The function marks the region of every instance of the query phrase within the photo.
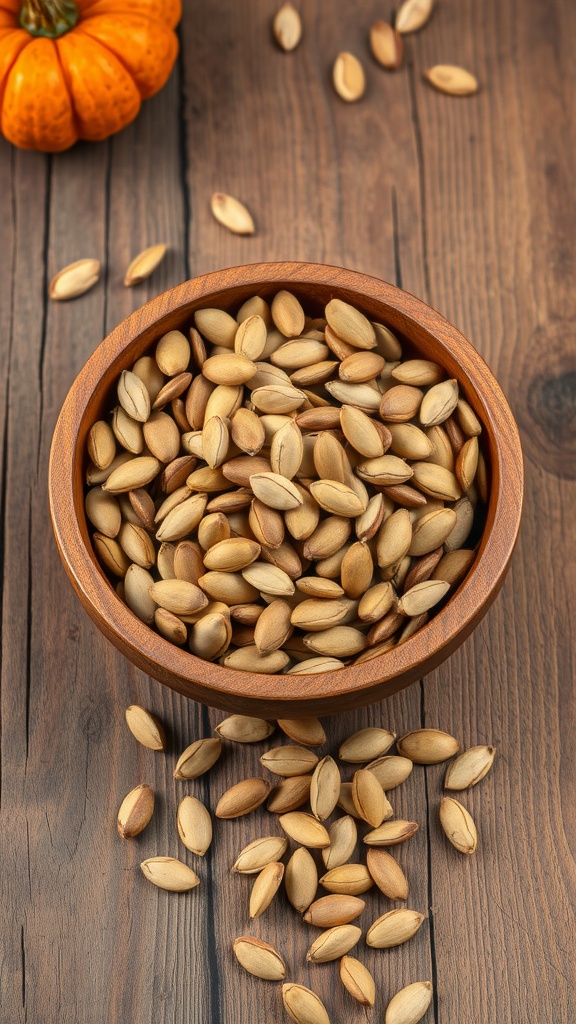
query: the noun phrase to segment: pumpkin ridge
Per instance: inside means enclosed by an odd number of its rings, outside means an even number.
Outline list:
[[[154,36],[147,33],[144,44],[140,48],[143,57],[139,60],[138,47],[135,43],[136,31],[131,34],[131,46],[127,46],[124,41],[111,38],[106,31],[107,16],[103,14],[88,18],[77,28],[77,32],[94,40],[111,52],[118,60],[133,80],[142,98],[147,99],[159,91],[167,81],[178,55],[178,39],[172,30],[144,16],[127,12],[123,20],[127,26],[126,30],[128,34],[131,19],[136,30],[139,21],[143,27],[149,21],[154,27]],[[111,23],[112,35],[118,24]],[[100,20],[101,25],[92,25],[92,23]],[[149,53],[152,48],[154,57]]]

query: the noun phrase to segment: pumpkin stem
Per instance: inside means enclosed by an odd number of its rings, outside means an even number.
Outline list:
[[[20,25],[34,36],[40,36],[55,39],[64,34],[74,27],[78,19],[78,9],[73,0],[23,0],[20,16]]]

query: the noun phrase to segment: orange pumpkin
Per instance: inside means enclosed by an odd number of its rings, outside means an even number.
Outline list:
[[[2,134],[16,146],[50,152],[64,151],[79,139],[101,140],[120,130],[136,117],[142,100],[155,94],[166,82],[178,54],[178,42],[174,30],[182,14],[179,0],[17,0],[0,0],[0,126]]]

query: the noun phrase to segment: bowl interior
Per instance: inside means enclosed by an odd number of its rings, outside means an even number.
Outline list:
[[[395,691],[436,666],[468,636],[499,589],[517,534],[522,496],[522,462],[517,430],[505,399],[485,363],[460,333],[435,311],[407,293],[375,279],[335,268],[305,264],[263,264],[211,274],[175,288],[128,318],[103,342],[78,376],[65,403],[55,434],[51,464],[50,495],[54,527],[64,564],[86,608],[106,635],[144,670],[186,694],[218,706],[242,710],[255,701],[277,711],[280,704],[302,707],[301,714],[311,713],[320,703],[325,711],[364,704]],[[286,676],[257,675],[224,668],[175,647],[141,622],[119,598],[94,557],[84,509],[87,434],[92,424],[109,410],[119,374],[153,346],[167,330],[191,327],[196,308],[216,306],[234,314],[243,302],[255,293],[270,299],[281,287],[293,291],[310,314],[321,315],[327,302],[336,296],[354,304],[371,319],[384,323],[400,338],[405,354],[421,356],[441,364],[483,423],[482,446],[489,470],[490,497],[475,561],[465,579],[429,623],[405,643],[363,664],[312,676],[294,677],[294,697],[286,696]],[[55,456],[63,432],[69,443],[66,456]]]

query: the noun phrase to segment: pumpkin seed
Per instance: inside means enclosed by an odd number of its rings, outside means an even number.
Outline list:
[[[61,270],[52,278],[49,288],[49,297],[55,301],[62,301],[78,297],[90,290],[99,280],[100,272],[100,262],[95,259],[82,259],[68,265]]]
[[[338,959],[356,945],[362,934],[362,930],[357,926],[350,924],[335,926],[323,932],[317,937],[309,948],[306,956],[306,960],[313,963],[323,963]]]
[[[445,775],[444,788],[451,790],[462,790],[467,789],[475,785],[484,778],[492,766],[496,751],[493,746],[480,745],[469,748],[461,754],[449,765]]]
[[[233,952],[241,966],[249,973],[260,979],[274,981],[282,981],[286,975],[286,969],[284,961],[280,954],[271,945],[251,936],[242,936],[234,940],[233,947]]]
[[[186,848],[197,855],[202,856],[206,853],[212,841],[213,830],[210,813],[201,801],[190,795],[183,798],[178,807],[177,820],[177,825],[179,836]]]
[[[151,275],[163,259],[167,249],[165,244],[160,243],[144,249],[132,260],[127,269],[124,280],[124,286],[131,287],[140,283]]]
[[[238,200],[232,196],[224,193],[213,193],[211,201],[211,210],[216,220],[233,233],[241,235],[252,235],[255,231],[254,221],[247,208]]]
[[[373,1006],[375,1001],[375,982],[369,970],[355,958],[344,955],[340,963],[340,977],[346,989],[356,1001],[365,1006]]]
[[[432,1000],[433,992],[432,984],[428,981],[413,983],[400,990],[388,1003],[385,1016],[385,1024],[418,1024],[426,1012]]]
[[[298,847],[294,852],[287,865],[285,875],[285,887],[288,900],[297,911],[304,912],[313,901],[317,890],[318,878],[316,866],[311,854],[305,847]]]
[[[122,839],[131,838],[141,833],[146,827],[151,819],[154,808],[154,795],[150,785],[142,784],[133,789],[124,799],[118,812],[117,823],[118,830]]]
[[[462,96],[468,96],[478,92],[479,87],[477,79],[472,73],[461,67],[453,65],[435,65],[425,71],[424,77],[433,87],[440,91],[451,95]]]
[[[375,920],[366,933],[366,945],[376,948],[389,948],[400,945],[413,937],[417,932],[425,919],[423,915],[412,909],[394,909]]]
[[[471,816],[461,803],[452,797],[444,797],[440,803],[440,822],[444,832],[452,845],[460,852],[466,854],[471,854],[476,851],[478,842],[476,826]]]

